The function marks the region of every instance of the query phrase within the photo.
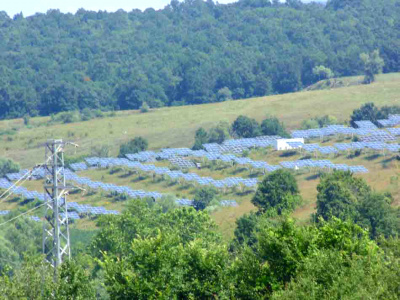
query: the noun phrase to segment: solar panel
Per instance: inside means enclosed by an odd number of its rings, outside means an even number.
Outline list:
[[[369,120],[366,120],[362,121],[355,121],[354,123],[356,124],[357,128],[364,129],[378,129],[378,127],[370,121]]]
[[[172,163],[170,164],[172,164],[179,167],[180,168],[187,169],[195,167],[195,165],[192,161],[184,159],[180,157],[173,157],[168,160]]]
[[[305,145],[301,142],[287,142],[287,143],[290,147],[294,149],[301,148]]]
[[[220,203],[221,206],[228,207],[234,207],[238,206],[237,202],[234,200],[221,200]]]
[[[86,170],[88,169],[88,165],[87,167],[86,163],[82,162],[80,163],[76,163],[72,164],[71,163],[69,167],[74,171],[79,171]]]
[[[331,154],[339,152],[334,147],[330,146],[325,146],[327,147],[319,147],[318,150],[321,154]]]

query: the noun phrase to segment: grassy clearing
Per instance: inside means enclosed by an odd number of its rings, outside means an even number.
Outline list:
[[[345,163],[349,165],[363,165],[371,171],[367,174],[357,175],[363,177],[376,191],[387,191],[393,193],[395,206],[400,206],[400,191],[399,187],[400,173],[400,162],[392,155],[383,156],[367,151],[356,157],[350,157],[346,155],[317,157],[314,159],[329,159],[335,164]],[[107,169],[101,170],[90,170],[78,173],[82,176],[87,177],[94,181],[100,181],[147,191],[155,191],[176,196],[180,198],[193,198],[196,187],[192,184],[175,182],[159,176],[155,178],[145,173],[137,174],[122,169],[118,171]],[[248,191],[244,192],[237,190],[219,194],[220,199],[230,199],[235,200],[239,203],[239,207],[223,208],[213,212],[212,217],[219,226],[223,235],[227,240],[232,237],[236,219],[243,215],[255,209],[251,202],[254,192]],[[317,192],[316,188],[319,182],[319,175],[316,171],[300,170],[295,173],[304,202],[294,213],[293,216],[301,222],[307,222],[311,214],[315,212]],[[110,196],[109,193],[98,191],[78,191],[70,193],[68,200],[95,206],[103,206],[109,209],[122,210],[126,203]],[[200,175],[219,179],[233,176],[250,177],[251,170],[240,167],[233,167],[226,164],[204,163],[201,170],[195,168],[188,170]],[[249,156],[254,160],[266,161],[271,164],[276,164],[280,162],[300,159],[305,155],[297,151],[288,156],[285,152],[268,149],[258,149],[250,152]],[[95,224],[93,220],[86,219],[74,223],[74,228],[81,230],[95,230]],[[20,206],[21,199],[14,198],[0,204],[0,210],[12,209]],[[31,190],[42,190],[42,181],[28,181],[25,186]],[[331,139],[323,144],[333,144],[339,140]],[[261,179],[264,175],[253,172],[252,176],[256,176]],[[163,166],[171,167],[168,163],[162,162]]]
[[[148,139],[151,148],[155,149],[165,147],[187,147],[193,144],[195,130],[202,126],[208,128],[214,125],[219,121],[232,121],[239,115],[243,114],[254,118],[260,121],[268,115],[275,115],[285,122],[290,129],[294,129],[299,126],[304,119],[329,114],[337,117],[339,121],[345,122],[353,110],[366,102],[375,102],[378,106],[399,104],[400,94],[400,74],[387,74],[378,76],[378,82],[371,85],[354,86],[332,90],[310,91],[281,95],[193,106],[171,107],[160,109],[143,114],[137,111],[118,112],[115,117],[109,117],[102,119],[95,119],[85,122],[38,127],[30,129],[23,126],[23,119],[0,121],[0,130],[6,131],[15,129],[13,134],[5,134],[0,136],[0,156],[9,157],[19,162],[24,167],[29,167],[43,160],[44,152],[42,145],[47,139],[60,138],[77,142],[81,148],[69,150],[68,155],[90,154],[91,146],[109,145],[112,155],[116,155],[120,144],[136,136],[142,136]],[[32,118],[32,124],[46,122],[46,118]]]
[[[374,152],[365,151],[359,157],[350,157],[346,155],[317,157],[314,159],[329,159],[334,163],[339,164],[344,163],[350,165],[363,165],[371,171],[367,174],[357,175],[363,178],[377,191],[387,191],[393,194],[395,206],[400,206],[400,191],[399,187],[400,173],[400,163],[394,155],[378,155]],[[129,186],[133,189],[140,189],[148,191],[154,191],[186,198],[193,198],[196,186],[186,183],[178,183],[159,177],[153,178],[145,174],[131,174],[122,170],[116,173],[106,170],[93,170],[81,172],[81,176],[88,177],[95,181],[102,181],[108,183],[112,183],[122,186]],[[222,233],[228,238],[232,236],[236,219],[246,213],[250,212],[254,207],[250,202],[253,194],[250,190],[245,193],[238,191],[228,191],[220,194],[219,198],[237,200],[239,207],[221,209],[212,213],[214,219],[220,227]],[[295,173],[304,202],[292,215],[303,222],[307,221],[311,214],[315,212],[317,192],[316,188],[319,182],[319,173],[315,171],[301,170]],[[250,170],[243,168],[220,164],[217,169],[213,163],[206,163],[201,170],[190,168],[190,172],[219,179],[231,176],[249,177]],[[69,200],[95,205],[101,205],[111,209],[122,209],[125,203],[116,201],[105,193],[99,192],[92,195],[85,193],[70,194]],[[249,155],[252,159],[266,161],[271,164],[276,164],[280,162],[301,159],[304,155],[298,151],[288,156],[284,152],[265,149],[252,150]],[[31,189],[40,189],[40,182],[29,182]],[[324,144],[331,144],[338,140],[330,140]],[[261,179],[263,174],[251,174]]]
[[[40,126],[48,121],[48,118],[31,118],[32,129],[25,127],[22,120],[0,121],[0,156],[10,157],[19,162],[24,167],[31,167],[34,163],[41,162],[44,156],[42,144],[49,138],[61,138],[79,143],[81,148],[67,150],[69,156],[89,154],[92,146],[108,145],[114,157],[117,153],[119,144],[135,136],[142,136],[149,140],[151,148],[155,149],[163,147],[187,147],[192,145],[195,130],[200,127],[208,128],[220,121],[232,121],[241,114],[256,118],[259,122],[268,115],[275,115],[287,124],[289,129],[296,129],[304,119],[327,114],[335,116],[342,122],[347,121],[352,110],[367,102],[375,102],[378,106],[399,104],[400,94],[400,73],[380,75],[376,83],[367,86],[361,85],[357,86],[350,84],[360,78],[345,78],[349,83],[349,87],[331,90],[310,91],[290,94],[195,106],[173,107],[160,109],[144,114],[134,111],[117,112],[116,116],[70,124],[58,124],[50,126]],[[390,191],[394,196],[394,205],[400,206],[400,198],[399,179],[400,175],[399,162],[393,157],[375,156],[371,153],[365,153],[360,156],[350,159],[343,155],[336,157],[328,157],[335,163],[345,163],[351,165],[363,165],[369,169],[371,173],[362,175],[373,188],[380,191]],[[124,170],[111,175],[109,170],[93,170],[79,173],[94,180],[129,186],[133,188],[170,194],[180,197],[193,198],[195,186],[188,184],[177,184],[169,181],[136,174],[127,175]],[[220,195],[220,199],[232,199],[238,201],[239,207],[221,209],[212,213],[214,219],[227,239],[232,236],[236,219],[254,209],[251,203],[252,193],[242,194],[235,191]],[[295,174],[305,203],[295,211],[294,216],[302,222],[306,221],[315,210],[316,195],[319,178],[316,174],[302,171]],[[115,199],[104,192],[70,193],[69,200],[119,210],[123,209],[125,203]],[[230,167],[214,164],[206,165],[201,170],[191,169],[190,172],[219,179],[231,176],[249,177],[254,175],[247,169]],[[261,149],[250,152],[251,159],[266,161],[271,164],[277,164],[281,161],[298,159],[302,156],[298,153],[289,156],[272,150]],[[72,225],[75,230],[95,230],[95,221],[88,219],[78,221]],[[11,198],[0,204],[0,210],[13,209],[21,206],[21,198]],[[30,181],[24,186],[33,190],[42,190],[42,183],[38,181]],[[344,141],[336,140],[321,141],[325,145]],[[159,166],[169,166],[168,162],[155,162]]]

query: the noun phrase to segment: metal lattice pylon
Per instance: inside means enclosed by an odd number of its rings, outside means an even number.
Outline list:
[[[43,227],[43,251],[45,258],[52,266],[56,268],[66,259],[70,259],[70,245],[68,221],[66,194],[68,189],[66,185],[64,163],[64,149],[65,143],[61,140],[51,140],[46,143],[45,157],[46,161],[44,166],[45,170],[45,180],[44,184],[45,198],[45,211]]]

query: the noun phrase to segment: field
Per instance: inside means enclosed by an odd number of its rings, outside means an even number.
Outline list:
[[[22,119],[0,121],[0,156],[12,158],[20,163],[22,167],[29,167],[43,160],[44,154],[43,142],[51,138],[60,138],[73,141],[81,145],[77,150],[70,149],[68,155],[89,154],[93,146],[108,145],[111,149],[111,155],[117,155],[119,144],[136,136],[142,136],[148,139],[150,148],[155,149],[169,147],[187,147],[193,145],[194,133],[199,127],[209,128],[219,121],[232,121],[239,115],[246,115],[260,121],[268,115],[275,115],[283,121],[289,129],[294,129],[299,126],[304,119],[327,114],[337,117],[339,121],[346,122],[354,109],[367,102],[373,102],[378,106],[398,104],[400,99],[400,73],[380,75],[377,82],[371,85],[352,86],[338,89],[315,91],[308,91],[282,95],[193,106],[171,107],[158,109],[147,113],[136,111],[117,112],[115,117],[111,117],[70,124],[44,125],[49,118],[32,118],[30,128],[24,125]]]
[[[353,153],[318,157],[315,159],[328,159],[337,164],[345,163],[351,166],[362,165],[369,169],[369,173],[355,176],[362,176],[376,191],[386,191],[392,193],[394,200],[393,205],[400,206],[400,191],[399,186],[400,164],[395,155],[382,155],[372,151],[365,151],[360,155],[354,157]],[[193,198],[196,186],[185,182],[178,183],[163,177],[154,178],[148,173],[133,173],[120,167],[110,169],[98,169],[79,172],[80,176],[87,177],[94,181],[100,181],[147,191],[156,191],[165,194],[170,194],[180,198]],[[220,193],[219,198],[225,200],[235,200],[239,203],[239,207],[223,208],[218,208],[212,212],[212,216],[220,228],[225,238],[229,239],[232,235],[235,227],[235,220],[242,215],[255,209],[250,200],[255,193],[251,190],[242,191],[238,190],[228,190]],[[292,215],[301,222],[306,222],[315,211],[316,199],[317,192],[316,188],[319,182],[320,172],[308,170],[300,170],[295,172],[304,202]],[[263,174],[252,172],[248,169],[243,167],[211,162],[206,162],[200,170],[191,167],[188,171],[205,177],[209,176],[215,179],[219,179],[234,176],[239,176],[244,178],[253,177],[262,178]],[[69,201],[74,201],[95,206],[104,206],[108,209],[122,210],[126,203],[106,192],[85,191],[87,192],[76,191],[69,196]],[[299,151],[293,152],[277,151],[270,149],[254,149],[249,154],[250,159],[266,161],[271,164],[303,158],[306,154]],[[94,222],[85,220],[76,223],[73,228],[86,229],[95,229]],[[42,183],[38,181],[29,181],[25,186],[32,190],[41,190]],[[13,199],[2,205],[1,209],[12,209],[18,206],[18,199]],[[350,140],[339,140],[332,138],[324,141],[321,145],[329,145],[335,142],[350,142]],[[155,164],[173,168],[173,166],[164,162]]]
[[[12,158],[20,163],[22,167],[30,167],[36,163],[43,161],[44,153],[43,143],[49,138],[61,138],[78,143],[80,147],[67,149],[67,156],[77,156],[90,153],[92,146],[108,145],[111,149],[111,156],[116,156],[119,144],[136,136],[142,136],[148,139],[151,149],[171,147],[190,147],[193,143],[194,131],[200,127],[208,128],[220,121],[232,121],[239,115],[247,115],[260,121],[268,115],[275,115],[284,122],[289,129],[297,129],[304,119],[327,114],[337,117],[339,121],[344,122],[348,120],[352,110],[367,102],[373,102],[378,106],[399,104],[400,94],[400,74],[386,74],[378,77],[378,82],[371,85],[352,85],[338,89],[309,91],[290,94],[204,105],[164,108],[144,113],[133,111],[118,112],[115,116],[76,123],[46,126],[47,118],[32,118],[29,126],[24,126],[23,120],[10,120],[0,122],[1,139],[0,156]],[[378,155],[374,152],[366,152],[357,157],[343,155],[318,158],[329,159],[334,163],[345,163],[349,165],[362,165],[369,169],[370,173],[361,175],[375,190],[392,192],[394,199],[393,205],[400,206],[400,191],[398,187],[400,164],[395,155],[389,156]],[[93,180],[124,186],[137,190],[155,191],[183,198],[192,198],[196,187],[190,184],[179,184],[164,179],[138,174],[131,174],[123,170],[113,170],[105,169],[80,172],[80,176],[88,177]],[[222,193],[219,197],[225,200],[237,200],[239,207],[221,208],[212,211],[212,216],[226,239],[232,237],[236,218],[255,209],[251,202],[253,192],[232,191]],[[319,173],[307,171],[297,171],[296,175],[304,201],[302,206],[297,209],[293,215],[302,222],[306,222],[315,209]],[[114,209],[121,210],[126,203],[104,192],[95,192],[87,191],[70,193],[69,200]],[[203,176],[207,176],[217,179],[233,176],[262,178],[263,174],[251,174],[249,169],[213,164],[205,164],[201,170],[189,169]],[[275,164],[283,161],[299,159],[304,155],[298,152],[289,155],[279,151],[260,149],[249,152],[249,158]],[[94,220],[81,220],[72,225],[73,229],[84,229],[93,230],[96,226]],[[0,205],[1,210],[17,208],[20,204],[20,199],[13,198]],[[42,190],[40,181],[30,181],[24,186],[32,190]],[[326,146],[339,141],[331,139],[322,142]],[[158,166],[171,166],[165,162],[156,162]],[[357,81],[357,78],[343,80]]]

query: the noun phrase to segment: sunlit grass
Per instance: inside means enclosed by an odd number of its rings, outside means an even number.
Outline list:
[[[159,109],[144,114],[136,111],[117,112],[115,117],[110,117],[78,123],[36,127],[31,129],[23,127],[23,119],[0,121],[0,130],[18,129],[15,134],[0,136],[0,156],[10,157],[19,162],[24,167],[30,167],[34,164],[44,160],[44,149],[43,144],[47,139],[60,138],[76,142],[81,146],[76,150],[72,148],[67,151],[67,155],[89,154],[92,146],[107,145],[111,148],[111,155],[117,155],[119,144],[136,136],[142,136],[149,140],[150,148],[155,149],[165,147],[189,147],[193,144],[195,131],[200,127],[209,128],[220,121],[232,121],[239,115],[246,115],[260,121],[268,115],[275,115],[287,124],[289,129],[297,129],[304,119],[327,114],[334,116],[341,122],[348,120],[352,110],[367,102],[373,102],[378,106],[399,104],[400,94],[400,76],[396,74],[386,74],[378,77],[379,81],[371,85],[356,86],[326,91],[303,92],[281,95],[193,106],[171,107]],[[47,118],[31,118],[31,124],[45,122]]]

